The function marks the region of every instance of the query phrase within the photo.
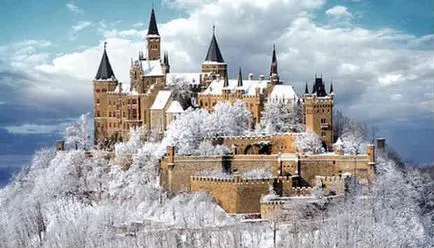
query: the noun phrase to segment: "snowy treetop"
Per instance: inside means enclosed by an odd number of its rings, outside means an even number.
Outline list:
[[[207,74],[203,73],[168,73],[166,76],[166,85],[168,86],[176,84],[179,82],[186,82],[190,85],[199,85],[200,83],[201,74],[203,76]]]

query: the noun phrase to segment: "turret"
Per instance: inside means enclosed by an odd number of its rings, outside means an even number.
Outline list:
[[[152,9],[150,19],[148,30],[148,32],[146,36],[147,44],[148,56],[148,60],[159,60],[161,55],[160,46],[160,37],[157,26],[154,9]]]
[[[205,73],[213,73],[218,74],[221,76],[225,75],[225,74],[227,70],[227,65],[224,60],[219,47],[215,34],[215,26],[213,26],[213,34],[211,40],[205,60],[202,65],[202,72]]]
[[[93,81],[94,105],[94,142],[95,144],[100,140],[104,139],[107,132],[107,109],[108,103],[107,96],[107,92],[113,92],[116,88],[118,86],[118,82],[115,76],[108,57],[106,48],[107,42],[105,42],[103,54],[94,80]]]
[[[163,64],[164,71],[167,75],[167,73],[170,73],[170,66],[168,52],[166,52],[164,53]]]
[[[276,53],[275,49],[275,45],[273,44],[272,58],[270,70],[270,81],[274,84],[278,84],[279,82],[278,67]]]

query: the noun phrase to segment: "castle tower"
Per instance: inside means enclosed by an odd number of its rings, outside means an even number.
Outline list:
[[[148,54],[148,60],[159,60],[161,52],[160,47],[160,43],[161,41],[157,26],[154,9],[152,9],[150,19],[147,37],[146,35]]]
[[[333,138],[333,116],[334,94],[333,92],[328,95],[325,90],[325,86],[323,82],[322,77],[318,78],[315,75],[315,80],[312,93],[310,95],[306,85],[306,88],[304,98],[304,110],[305,124],[307,129],[315,132],[328,148],[330,148],[334,141]]]
[[[168,52],[165,52],[164,55],[163,60],[163,64],[164,72],[165,74],[170,73],[170,66]]]
[[[275,45],[273,44],[272,58],[270,72],[270,81],[274,84],[278,84],[280,80],[279,81],[278,68],[277,58],[276,56]]]
[[[94,141],[95,145],[99,140],[102,140],[107,137],[107,110],[108,106],[107,93],[115,90],[118,85],[118,81],[116,79],[109,60],[106,49],[106,43],[105,41],[103,54],[97,73],[93,82],[94,104]]]
[[[213,34],[208,50],[204,63],[202,65],[202,72],[205,73],[213,73],[221,75],[219,76],[224,76],[227,70],[227,65],[224,60],[217,42],[215,35],[215,26],[213,26]]]

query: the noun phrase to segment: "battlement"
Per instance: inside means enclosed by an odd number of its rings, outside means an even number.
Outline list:
[[[274,181],[274,177],[266,178],[252,179],[248,178],[244,178],[240,176],[235,175],[231,178],[224,178],[201,176],[191,176],[191,183],[198,182],[214,184],[251,184],[249,185],[258,184],[263,184],[267,183],[268,184],[273,182]]]
[[[342,175],[336,176],[316,176],[317,182],[319,179],[322,183],[326,184],[327,183],[345,183],[346,180],[351,177],[351,175],[347,173]]]
[[[285,137],[289,136],[291,137],[295,137],[300,135],[300,133],[277,133],[275,134],[260,135],[256,135],[248,136],[250,135],[236,136],[223,136],[216,138],[209,138],[212,140],[217,140],[221,139],[230,140],[250,140],[265,139],[269,139],[275,137]],[[266,140],[264,141],[271,142],[267,140]]]
[[[314,188],[312,187],[292,187],[291,190],[291,195],[289,196],[309,196],[313,194],[314,190]]]

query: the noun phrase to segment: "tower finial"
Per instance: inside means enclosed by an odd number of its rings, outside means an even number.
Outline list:
[[[213,35],[215,35],[215,25],[213,23]]]
[[[104,44],[104,50],[106,50],[107,41],[105,41]]]
[[[238,87],[242,87],[243,85],[242,74],[241,65],[239,68],[238,79],[237,87],[238,85]]]
[[[305,88],[305,94],[309,94],[308,85],[307,81],[306,83]]]

